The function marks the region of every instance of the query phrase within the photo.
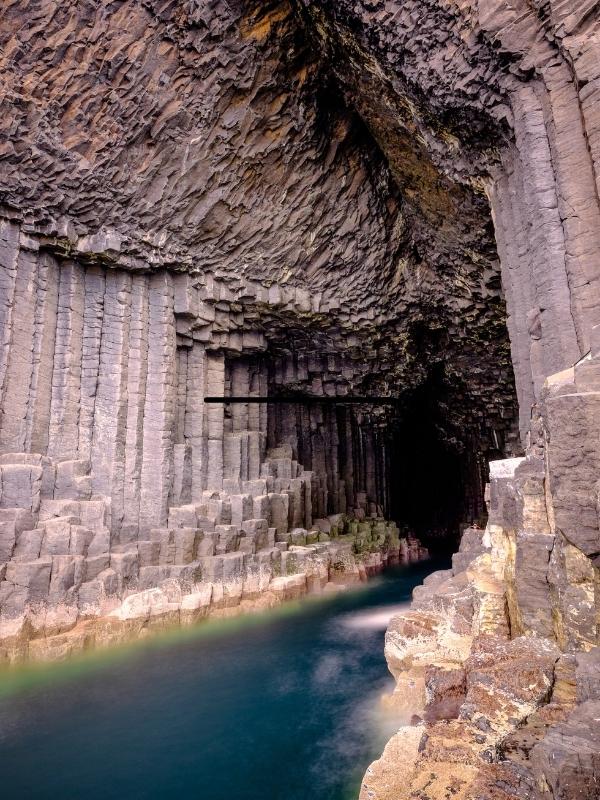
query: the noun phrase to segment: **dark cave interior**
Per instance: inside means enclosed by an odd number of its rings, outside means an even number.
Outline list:
[[[450,384],[442,361],[431,367],[422,383],[399,392],[388,392],[389,404],[351,403],[334,394],[319,402],[319,395],[323,396],[323,383],[312,383],[299,392],[297,382],[291,387],[280,384],[269,386],[269,394],[283,399],[292,392],[304,394],[305,402],[275,402],[269,405],[269,447],[273,448],[285,443],[291,447],[294,456],[305,468],[326,477],[312,498],[314,515],[318,517],[343,511],[357,513],[360,504],[369,514],[388,517],[397,523],[401,530],[418,538],[435,554],[455,551],[463,523],[485,525],[486,513],[484,490],[488,475],[488,461],[501,458],[510,446],[511,427],[501,431],[475,411],[478,405],[469,403],[469,394],[456,393],[456,387]],[[464,406],[457,415],[459,397],[463,398]]]
[[[462,431],[465,438],[449,437],[445,423],[443,405],[439,402],[444,396],[444,386],[435,373],[430,379],[411,393],[404,408],[392,427],[388,479],[390,483],[390,517],[409,532],[413,533],[434,552],[453,552],[457,547],[461,525],[465,523],[485,525],[486,511],[484,499],[484,489],[488,476],[488,461],[502,457],[502,452],[495,447],[496,441],[487,442],[485,451],[474,429]]]

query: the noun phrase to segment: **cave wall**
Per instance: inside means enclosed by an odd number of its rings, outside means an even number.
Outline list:
[[[591,326],[598,324],[599,172],[598,117],[598,14],[591,3],[444,2],[376,0],[313,0],[302,4],[317,39],[329,52],[333,71],[378,140],[412,214],[419,219],[414,228],[435,262],[448,252],[464,251],[469,243],[470,210],[463,197],[464,186],[482,182],[490,202],[504,288],[523,440],[528,433],[531,406],[538,398],[545,377],[568,367],[589,350]]]
[[[436,371],[445,390],[439,437],[460,454],[473,447],[480,457],[515,450],[515,401],[504,305],[488,204],[481,187],[448,182],[425,160],[429,183],[418,193],[430,216],[415,214],[411,193],[362,105],[348,98],[299,5],[289,2],[209,2],[60,3],[19,0],[5,4],[0,25],[1,104],[0,127],[1,342],[0,385],[1,532],[0,607],[4,636],[38,637],[71,629],[82,616],[104,614],[128,598],[172,580],[186,585],[269,565],[270,576],[291,569],[295,548],[338,526],[340,512],[359,522],[391,513],[397,422],[414,391]],[[395,404],[379,407],[205,404],[206,395],[289,393],[333,397],[354,394],[390,396]],[[433,181],[442,187],[427,200]],[[472,484],[481,502],[481,480]],[[448,220],[450,196],[456,213]]]
[[[435,213],[449,220],[462,205],[451,187],[481,183],[491,207],[505,294],[524,457],[492,461],[487,529],[468,528],[450,569],[431,575],[415,593],[412,608],[393,619],[386,635],[386,658],[397,685],[391,700],[412,723],[402,726],[364,776],[361,798],[482,798],[498,800],[598,797],[598,729],[600,649],[597,402],[598,398],[598,146],[600,18],[595,2],[388,2],[384,0],[303,2],[303,10],[347,97],[352,97],[387,157],[410,212],[421,219],[412,229],[417,240]],[[459,244],[440,223],[421,246],[433,262]],[[440,186],[446,188],[448,215],[426,198],[440,197]],[[427,190],[415,191],[417,177]]]
[[[488,527],[468,530],[449,572],[434,575],[416,595],[416,606],[391,624],[385,651],[401,697],[409,694],[414,724],[400,731],[365,779],[364,796],[428,797],[573,799],[597,794],[599,539],[597,430],[600,218],[600,16],[593,0],[253,0],[7,1],[0,25],[0,658],[55,657],[88,645],[94,618],[93,641],[106,640],[109,619],[138,632],[157,618],[188,621],[271,591],[283,598],[330,582],[342,558],[356,574],[384,562],[378,553],[359,567],[337,534],[352,529],[354,545],[410,556],[420,551],[382,516],[413,518],[428,501],[471,520],[481,515],[488,460],[492,460]],[[205,403],[208,395],[284,395],[291,392],[334,398],[352,394],[390,397],[388,406]],[[412,454],[425,441],[432,458]]]
[[[368,526],[350,530],[363,534],[382,524],[386,489],[385,453],[367,421],[329,406],[206,403],[205,397],[268,396],[280,386],[308,384],[330,396],[347,392],[353,368],[334,355],[273,355],[256,309],[269,305],[269,289],[241,281],[235,292],[223,281],[160,269],[143,273],[99,265],[83,264],[40,251],[15,222],[2,222],[3,258],[3,400],[0,421],[0,485],[1,631],[5,658],[19,658],[28,638],[56,637],[88,618],[115,612],[127,600],[126,613],[141,621],[150,611],[139,598],[167,584],[189,594],[193,586],[236,585],[250,596],[278,576],[296,575],[320,538],[327,553],[330,535],[344,532],[346,517]],[[312,310],[307,292],[279,290],[277,312],[284,320]],[[376,533],[390,548],[398,554],[397,530],[383,526]],[[334,544],[329,559],[338,564],[341,556]],[[352,544],[343,544],[343,557]]]
[[[347,511],[382,513],[387,483],[385,446],[368,412],[321,404],[205,403],[205,396],[278,396],[278,390],[311,386],[313,397],[344,398],[365,368],[338,353],[272,353],[269,328],[258,314],[257,304],[268,307],[269,289],[242,283],[234,294],[226,283],[165,270],[143,273],[61,259],[36,249],[37,241],[21,238],[18,224],[2,222],[4,311],[3,322],[3,403],[0,415],[0,456],[7,465],[30,454],[51,464],[78,463],[91,474],[82,487],[82,494],[103,495],[109,501],[114,544],[122,544],[167,521],[170,506],[200,502],[204,492],[239,491],[242,484],[263,477],[261,469],[268,450],[284,445],[314,476],[313,504],[316,517]],[[308,294],[293,289],[278,298],[277,315],[285,320],[313,309]],[[311,515],[303,512],[291,527],[310,526]]]
[[[599,220],[598,15],[593,3],[420,0],[305,0],[301,2],[65,2],[9,0],[0,19],[0,286],[0,473],[0,615],[8,659],[22,655],[28,642],[62,635],[90,616],[183,613],[182,592],[199,585],[249,595],[303,571],[307,550],[315,560],[344,515],[399,550],[397,531],[380,518],[393,510],[394,469],[410,469],[410,407],[435,377],[432,438],[465,468],[465,515],[479,515],[487,460],[523,453],[534,478],[503,483],[507,509],[522,507],[524,495],[545,509],[534,521],[493,517],[496,565],[470,584],[458,628],[472,646],[493,609],[494,636],[548,638],[566,653],[592,649],[598,641],[597,523],[595,385],[553,379],[589,352],[598,318]],[[292,390],[320,396],[383,395],[395,400],[390,407],[206,404],[206,395],[284,393]],[[556,625],[530,611],[537,602],[549,603]],[[547,401],[548,380],[567,386],[560,399]],[[574,608],[586,595],[585,636]],[[327,579],[338,552],[329,548],[323,576]],[[513,577],[530,560],[537,574]],[[485,755],[474,748],[473,775]],[[199,589],[189,603],[206,603]],[[429,486],[444,479],[432,469]]]

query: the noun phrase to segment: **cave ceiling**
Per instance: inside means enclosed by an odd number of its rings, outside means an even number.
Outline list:
[[[270,288],[269,303],[246,303],[270,341],[273,358],[300,351],[332,354],[353,392],[400,395],[441,369],[446,390],[448,431],[454,436],[472,426],[510,435],[515,403],[499,267],[484,182],[509,134],[498,61],[502,53],[484,54],[494,66],[492,82],[480,67],[474,75],[468,60],[480,45],[469,30],[441,21],[433,13],[416,37],[410,2],[390,21],[382,1],[255,2],[251,0],[196,2],[29,2],[29,24],[23,26],[23,1],[5,4],[1,29],[0,201],[6,215],[16,217],[42,246],[63,258],[141,270],[166,268],[215,277],[237,289],[249,280]],[[306,292],[311,310],[278,305],[277,294],[282,286]],[[452,71],[435,51],[455,48]]]

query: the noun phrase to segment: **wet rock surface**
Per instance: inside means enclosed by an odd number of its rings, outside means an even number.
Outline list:
[[[0,657],[11,663],[28,658],[52,660],[91,646],[143,635],[150,629],[175,624],[191,624],[209,615],[237,613],[266,607],[307,594],[333,590],[364,580],[389,564],[420,560],[427,552],[416,539],[401,537],[397,526],[358,507],[355,513],[312,519],[311,487],[319,485],[291,457],[291,448],[281,447],[269,452],[262,465],[263,478],[245,482],[243,494],[212,490],[203,492],[202,502],[169,507],[166,525],[117,539],[111,534],[111,498],[91,494],[90,464],[8,454],[3,456],[0,510],[6,556],[0,586]],[[31,529],[21,530],[16,520],[24,512]],[[41,462],[40,467],[10,462],[28,461]],[[24,508],[3,508],[20,502]],[[230,491],[236,482],[229,478]],[[307,527],[290,527],[303,522]]]
[[[545,383],[532,425],[532,444],[524,458],[493,462],[490,467],[489,518],[486,530],[466,528],[452,570],[433,574],[414,593],[412,609],[391,620],[386,639],[386,657],[398,684],[390,702],[397,703],[421,733],[417,748],[411,745],[417,734],[398,735],[364,776],[361,798],[436,798],[450,796],[469,798],[578,798],[599,796],[598,721],[600,648],[597,612],[598,574],[594,552],[588,555],[567,538],[566,527],[583,532],[580,544],[592,541],[596,522],[585,514],[589,461],[581,451],[594,458],[596,445],[590,448],[590,424],[578,437],[549,433],[554,420],[552,404],[562,402],[587,411],[592,421],[597,388],[590,380],[599,357],[590,355],[566,375],[550,377]],[[568,471],[569,486],[578,485],[578,508],[566,512],[561,487]],[[582,373],[586,376],[584,391],[577,391]]]

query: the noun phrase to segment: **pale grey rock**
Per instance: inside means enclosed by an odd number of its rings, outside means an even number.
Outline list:
[[[47,556],[42,558],[26,561],[11,561],[7,564],[5,576],[6,581],[20,587],[27,589],[27,600],[33,602],[45,600],[48,596],[53,559]]]

